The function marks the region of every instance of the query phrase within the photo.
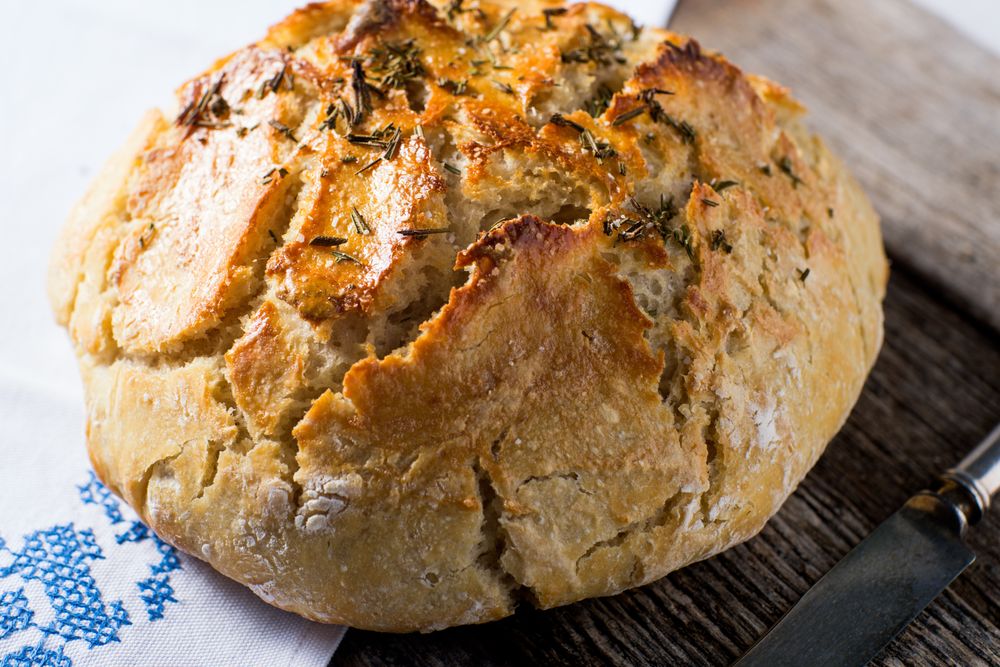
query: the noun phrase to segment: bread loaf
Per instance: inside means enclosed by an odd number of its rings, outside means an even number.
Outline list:
[[[879,350],[887,269],[876,214],[846,168],[800,123],[804,110],[781,86],[743,71],[688,37],[636,25],[604,5],[468,0],[433,6],[424,0],[338,0],[306,6],[178,89],[176,110],[150,112],[76,207],[54,252],[49,286],[54,312],[71,333],[86,390],[87,444],[95,470],[162,538],[247,586],[267,602],[315,620],[388,631],[427,630],[506,617],[519,602],[551,607],[640,585],[755,535],[794,489],[843,423]]]

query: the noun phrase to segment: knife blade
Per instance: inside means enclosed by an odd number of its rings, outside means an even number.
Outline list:
[[[1000,425],[957,466],[942,475],[943,485],[936,491],[920,491],[823,576],[758,643],[736,663],[737,667],[830,666],[865,665],[902,630],[976,558],[962,540],[967,527],[978,522],[988,508],[990,497],[1000,489]]]

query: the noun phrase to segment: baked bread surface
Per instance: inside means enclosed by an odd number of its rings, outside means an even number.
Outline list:
[[[75,209],[54,252],[49,289],[55,314],[71,333],[86,390],[88,448],[96,471],[161,537],[246,585],[268,602],[316,620],[389,631],[428,630],[504,617],[522,600],[547,608],[640,585],[755,535],[801,480],[845,419],[880,348],[886,267],[876,214],[844,166],[798,122],[804,110],[778,85],[745,73],[686,37],[645,27],[602,5],[533,2],[430,5],[422,0],[338,1],[309,5],[179,89],[177,110],[149,113]]]

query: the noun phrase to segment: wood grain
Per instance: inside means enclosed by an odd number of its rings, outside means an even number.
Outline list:
[[[920,280],[902,269],[893,274],[886,304],[886,344],[853,414],[813,471],[760,535],[720,556],[681,570],[654,584],[613,597],[591,600],[549,611],[523,609],[507,620],[482,626],[458,628],[428,635],[388,635],[350,630],[334,658],[332,665],[514,665],[537,664],[594,665],[723,665],[734,660],[789,608],[822,574],[915,491],[932,482],[934,475],[958,460],[1000,417],[1000,346],[994,331],[926,292]],[[874,663],[881,665],[1000,665],[1000,511],[996,507],[969,537],[980,558]]]
[[[697,37],[704,46],[719,50],[747,71],[762,74],[789,86],[810,111],[808,123],[822,134],[859,177],[883,218],[886,242],[894,261],[911,265],[976,316],[1000,327],[1000,59],[974,44],[945,23],[906,0],[689,0],[681,3],[671,28]]]

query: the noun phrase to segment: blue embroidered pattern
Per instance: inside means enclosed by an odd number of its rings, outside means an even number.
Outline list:
[[[44,648],[44,640],[33,646],[23,646],[18,650],[3,657],[0,663],[0,667],[69,667],[73,664],[70,659],[63,654],[64,646],[59,646],[56,650]]]
[[[90,530],[78,531],[70,524],[32,533],[26,537],[22,550],[13,554],[15,560],[9,567],[0,569],[0,579],[18,573],[24,581],[38,580],[42,582],[56,616],[55,620],[39,629],[46,634],[55,634],[69,640],[85,639],[90,648],[118,640],[120,626],[131,624],[120,600],[105,606],[86,561],[104,558]]]
[[[141,593],[141,598],[146,604],[147,614],[151,622],[163,617],[164,607],[167,602],[178,602],[173,596],[174,591],[170,584],[170,578],[169,573],[180,568],[180,561],[176,551],[172,546],[164,542],[154,535],[153,538],[162,557],[158,563],[148,565],[153,575],[137,583]]]
[[[67,642],[83,641],[89,649],[120,641],[119,632],[122,627],[133,624],[121,600],[105,602],[90,569],[90,563],[105,557],[91,529],[79,529],[71,523],[36,531],[24,536],[21,549],[13,552],[0,537],[0,580],[17,575],[24,582],[40,582],[55,618],[39,620],[23,587],[8,591],[0,591],[0,641],[30,628],[42,634],[41,639],[0,657],[0,667],[70,667],[73,661],[63,653]],[[77,487],[82,503],[100,506],[111,526],[128,523],[124,530],[115,534],[116,545],[152,540],[159,558],[147,565],[152,575],[136,583],[138,595],[151,622],[164,618],[166,604],[177,602],[170,581],[171,573],[182,568],[176,549],[155,536],[139,521],[126,521],[119,502],[91,471],[87,482]],[[47,647],[45,643],[58,636],[62,641],[54,647]]]
[[[34,613],[28,606],[28,601],[22,587],[15,591],[3,593],[0,597],[0,639],[3,639],[17,631],[22,630],[29,626],[33,617]]]
[[[116,535],[116,543],[121,544],[128,542],[140,542],[146,539],[149,535],[149,530],[145,525],[137,521],[133,521],[128,529],[124,532]]]
[[[119,502],[113,495],[110,490],[99,481],[93,471],[89,471],[89,477],[87,483],[77,486],[81,500],[85,504],[96,504],[102,506],[107,517],[112,525],[120,523],[124,521],[120,508]]]
[[[145,604],[149,621],[161,620],[166,602],[178,602],[173,596],[169,573],[180,568],[180,562],[175,549],[154,535],[151,535],[162,557],[158,562],[148,565],[153,575],[136,583]],[[124,522],[119,502],[99,480],[91,470],[88,481],[78,487],[83,503],[100,505],[112,525]],[[141,542],[150,538],[151,534],[148,528],[140,521],[132,521],[126,530],[116,535],[116,543]]]

